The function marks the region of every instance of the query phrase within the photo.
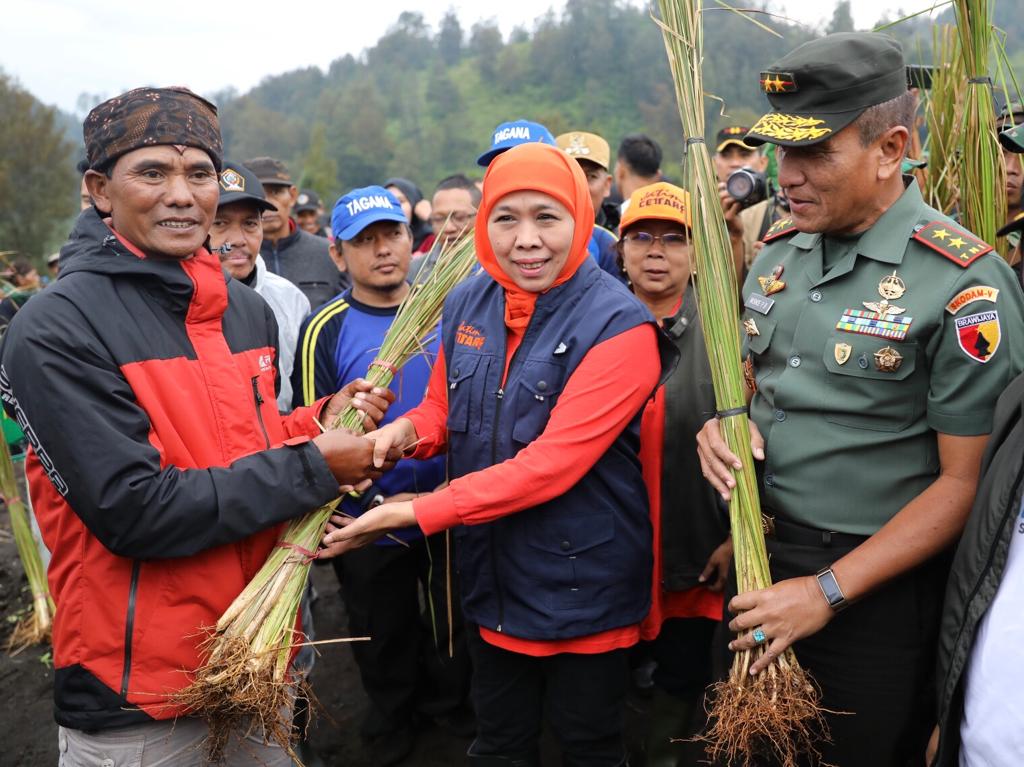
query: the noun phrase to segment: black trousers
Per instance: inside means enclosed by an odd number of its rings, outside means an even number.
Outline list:
[[[436,717],[453,711],[468,701],[470,669],[455,582],[451,584],[452,604],[453,657],[449,657],[448,590],[446,563],[447,536],[442,534],[411,541],[409,549],[398,545],[372,545],[346,553],[332,561],[341,584],[352,636],[371,636],[371,641],[351,644],[365,690],[373,706],[363,732],[372,738],[411,724],[414,713]],[[421,588],[424,596],[421,608]]]
[[[935,698],[934,677],[936,644],[948,563],[944,555],[892,581],[836,615],[823,630],[793,645],[798,661],[822,689],[821,707],[840,713],[825,713],[832,743],[821,743],[822,762],[840,767],[905,767],[922,765],[927,741],[935,721]],[[851,548],[807,546],[767,539],[773,581],[814,574],[849,552]]]
[[[685,699],[702,694],[712,680],[712,641],[721,622],[699,617],[689,618],[673,618],[663,621],[658,637],[653,642],[653,657],[657,664],[652,678],[658,687],[674,696]]]
[[[470,764],[477,758],[497,757],[525,765],[539,765],[539,742],[545,718],[560,743],[566,767],[615,767],[625,763],[626,753],[623,735],[625,698],[628,684],[628,657],[625,649],[590,655],[566,653],[545,657],[535,657],[507,651],[489,644],[482,639],[474,626],[467,629],[467,640],[473,665],[472,697],[477,718],[478,734],[469,751]]]

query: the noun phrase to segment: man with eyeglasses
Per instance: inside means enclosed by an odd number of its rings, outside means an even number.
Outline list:
[[[442,249],[460,236],[461,233],[472,227],[481,196],[480,191],[474,182],[463,174],[455,174],[444,179],[438,184],[431,203],[432,211],[430,223],[436,237],[434,244],[429,252],[413,259],[409,269],[408,282],[413,283],[425,280],[431,272]]]

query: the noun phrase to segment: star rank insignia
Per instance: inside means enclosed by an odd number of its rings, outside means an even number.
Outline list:
[[[784,218],[775,222],[766,232],[761,241],[767,243],[797,231],[797,229],[791,218]]]
[[[947,258],[960,266],[965,268],[981,256],[993,250],[991,246],[956,226],[942,221],[934,221],[922,227],[913,235],[914,239]]]
[[[767,94],[784,93],[798,92],[798,87],[793,74],[789,72],[774,72],[766,71],[760,73],[760,82],[763,92]]]

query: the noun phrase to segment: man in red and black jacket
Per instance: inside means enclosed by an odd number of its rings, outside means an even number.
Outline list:
[[[321,434],[315,419],[327,421],[354,397],[371,421],[380,419],[391,394],[359,383],[283,418],[277,410],[277,327],[272,311],[259,295],[224,274],[217,258],[203,246],[218,200],[221,143],[215,107],[186,89],[137,89],[97,106],[85,120],[84,133],[90,167],[85,177],[95,206],[82,213],[64,250],[60,280],[14,318],[0,353],[0,388],[6,410],[21,424],[31,445],[26,461],[33,506],[52,559],[47,576],[57,607],[53,632],[55,708],[63,763],[98,763],[131,752],[153,762],[184,752],[205,736],[205,724],[181,714],[169,701],[201,663],[202,628],[212,625],[264,563],[284,522],[336,498],[340,485],[355,485],[372,476],[371,442],[339,431]],[[291,764],[282,750],[238,737],[227,758],[232,763]]]

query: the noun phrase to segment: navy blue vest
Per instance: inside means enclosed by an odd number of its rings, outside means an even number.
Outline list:
[[[464,611],[468,621],[524,639],[549,640],[579,637],[640,622],[649,610],[652,574],[652,537],[648,501],[639,461],[639,413],[592,468],[570,491],[544,504],[484,524],[458,527],[454,532]],[[487,273],[479,273],[455,289],[446,302],[442,325],[448,384],[448,440],[449,478],[454,479],[510,459],[542,433],[566,383],[590,348],[653,319],[645,307],[620,283],[602,271],[592,259],[587,259],[570,281],[539,296],[531,320],[502,387],[506,342],[504,290]]]

